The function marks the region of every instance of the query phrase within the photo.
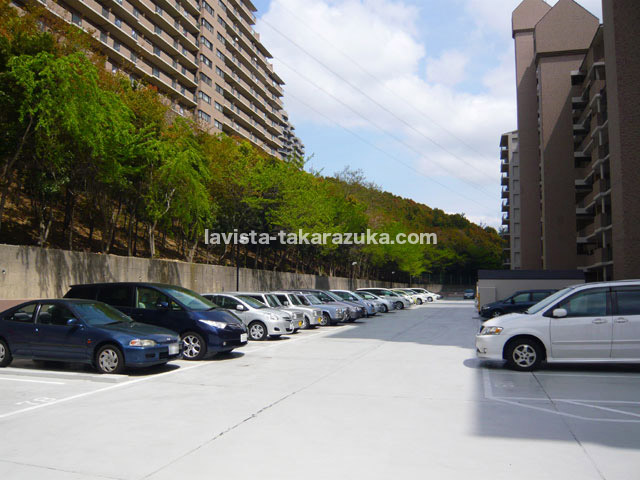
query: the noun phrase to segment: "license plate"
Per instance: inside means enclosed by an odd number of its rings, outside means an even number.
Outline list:
[[[168,348],[168,351],[169,355],[175,355],[179,353],[180,349],[180,345],[177,343],[173,344],[170,344]]]
[[[243,333],[242,335],[241,333],[240,340],[242,342],[247,342],[248,340],[248,335],[247,333]]]

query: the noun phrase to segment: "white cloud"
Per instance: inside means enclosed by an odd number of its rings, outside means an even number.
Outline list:
[[[442,53],[440,57],[428,60],[426,70],[426,79],[430,82],[443,84],[449,86],[453,86],[458,84],[464,79],[465,73],[465,69],[469,61],[469,57],[460,51],[454,50],[448,50]]]
[[[418,15],[415,9],[399,0],[272,0],[269,10],[257,24],[262,38],[274,55],[274,68],[286,82],[285,101],[293,122],[310,121],[326,125],[326,121],[294,99],[298,98],[345,127],[367,128],[371,132],[380,133],[371,123],[394,137],[401,137],[408,146],[399,144],[393,139],[379,140],[386,150],[415,159],[416,168],[433,175],[454,177],[487,185],[495,185],[498,178],[497,151],[500,134],[515,127],[515,93],[509,98],[504,91],[513,92],[514,87],[504,88],[508,78],[504,65],[486,74],[483,80],[487,85],[482,92],[471,94],[455,87],[463,78],[470,57],[462,50],[449,50],[427,63],[426,76],[423,69],[427,47],[423,45],[417,26]],[[338,99],[332,98],[306,80],[312,81]],[[302,51],[277,32],[274,28],[306,50]],[[336,73],[338,77],[320,65],[318,61]],[[375,99],[383,108],[368,99]]]

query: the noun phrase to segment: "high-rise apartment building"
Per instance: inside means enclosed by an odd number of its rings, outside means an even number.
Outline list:
[[[524,0],[513,13],[513,35],[515,39],[521,200],[521,241],[522,269],[582,269],[592,281],[640,277],[640,257],[632,253],[640,241],[640,223],[636,218],[640,203],[640,159],[637,153],[640,146],[640,92],[637,87],[640,65],[637,54],[640,38],[636,25],[640,22],[640,2],[633,0],[603,0],[603,24],[573,0],[560,0],[552,7],[541,0]]]
[[[502,223],[505,228],[504,236],[508,246],[505,247],[505,268],[516,269],[521,269],[521,204],[520,181],[520,165],[518,147],[518,131],[503,133],[500,143],[502,198],[502,210],[503,214]]]
[[[284,130],[290,125],[282,119],[284,83],[274,70],[270,61],[271,55],[260,41],[260,36],[254,29],[256,8],[249,0],[58,0],[39,0],[54,14],[94,35],[98,40],[107,59],[107,68],[128,73],[135,80],[141,79],[157,87],[177,114],[194,116],[210,133],[223,132],[246,139],[270,155],[283,158],[285,149]]]

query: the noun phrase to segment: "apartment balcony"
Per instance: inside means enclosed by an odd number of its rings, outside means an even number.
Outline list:
[[[575,188],[577,194],[585,195],[591,192],[593,188],[593,182],[592,177],[590,174],[587,178],[583,179],[578,179],[574,180]]]
[[[169,55],[180,59],[183,64],[189,69],[194,71],[198,69],[196,61],[196,55],[198,51],[197,45],[182,33],[174,28],[173,30],[179,34],[179,41],[174,37],[172,43],[162,35],[157,34],[152,27],[153,23],[146,18],[141,19],[135,16],[132,9],[136,7],[142,15],[146,9],[147,17],[151,15],[151,11],[146,4],[133,0],[131,4],[114,0],[106,0],[104,4],[110,4],[113,15],[119,17],[138,31],[141,37],[148,39],[154,44],[159,47]],[[131,32],[126,32],[113,24],[113,26],[132,39]],[[190,52],[191,56],[185,55],[182,51],[181,46]],[[84,0],[80,3],[90,3]],[[131,5],[131,10],[126,7]],[[162,30],[168,34],[168,30]]]
[[[504,186],[508,186],[509,184],[509,177],[506,175],[502,175],[501,180],[501,185]]]
[[[509,163],[503,160],[501,163],[501,170],[500,168],[501,173],[508,173],[509,171]]]
[[[507,212],[507,214],[510,210],[510,204],[508,200],[502,202],[502,206],[501,208],[502,212]]]
[[[501,192],[501,198],[504,199],[509,199],[509,192],[508,188],[503,188]]]
[[[197,84],[189,77],[176,70],[168,63],[139,45],[136,39],[126,34],[123,30],[96,9],[101,5],[91,0],[71,0],[67,3],[91,23],[91,29],[103,27],[115,39],[130,50],[137,54],[142,53],[144,58],[160,67],[165,71],[172,71],[187,84],[186,87],[196,88]],[[163,94],[183,102],[188,108],[197,106],[193,93],[188,90],[184,93],[174,87],[166,80],[150,74],[117,49],[113,45],[101,40],[99,44],[107,56],[115,60],[121,65],[125,65],[133,71],[138,77],[143,78],[151,84],[156,86]],[[71,24],[71,18],[61,17]],[[90,33],[87,28],[79,27]],[[72,16],[65,10],[65,15]],[[96,35],[97,31],[92,33]]]
[[[161,8],[172,20],[178,19],[181,25],[184,24],[190,32],[197,37],[200,33],[200,29],[198,23],[199,12],[194,18],[178,1],[172,0],[153,0],[155,4]],[[164,23],[170,23],[168,18],[163,15],[162,16]],[[175,27],[175,22],[172,23]],[[180,31],[177,26],[176,29]]]
[[[182,54],[174,44],[156,33],[144,24],[144,20],[153,24],[157,24],[160,28],[170,36],[173,34],[172,39],[177,40],[184,45],[186,49],[196,55],[199,49],[194,40],[188,37],[184,30],[176,27],[173,18],[168,15],[166,17],[157,13],[152,8],[153,4],[142,0],[127,0],[127,2],[141,13],[137,18],[133,12],[127,9],[124,2],[122,4],[117,0],[106,0],[111,6],[115,13],[128,17],[127,23],[138,26],[139,24],[149,32],[148,38],[153,38],[154,41],[159,38],[162,45],[177,51],[181,56]],[[185,25],[190,25],[191,32],[196,39],[199,32],[198,27],[185,21]]]
[[[585,73],[579,70],[576,70],[571,72],[570,77],[571,75],[571,83],[573,86],[582,85],[584,81],[585,77]]]
[[[508,147],[501,147],[500,152],[500,158],[503,160],[508,160],[509,156],[509,151]]]
[[[591,205],[583,206],[576,206],[576,216],[578,219],[582,219],[591,220],[595,216],[595,212],[594,207],[591,203]]]
[[[502,214],[502,225],[509,225],[510,223],[510,219],[508,214],[504,214],[503,216]]]

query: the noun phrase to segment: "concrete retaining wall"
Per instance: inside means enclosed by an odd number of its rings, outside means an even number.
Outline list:
[[[146,281],[180,285],[201,293],[236,290],[236,268],[222,266],[118,256],[24,246],[0,245],[0,309],[16,304],[18,300],[34,298],[55,298],[63,296],[72,284],[110,281]],[[346,289],[370,286],[390,287],[391,283],[356,279],[354,286],[350,285],[350,279],[342,277],[330,277],[240,268],[239,285],[241,290],[254,291],[295,288]],[[397,283],[393,286],[402,287],[406,284]]]

